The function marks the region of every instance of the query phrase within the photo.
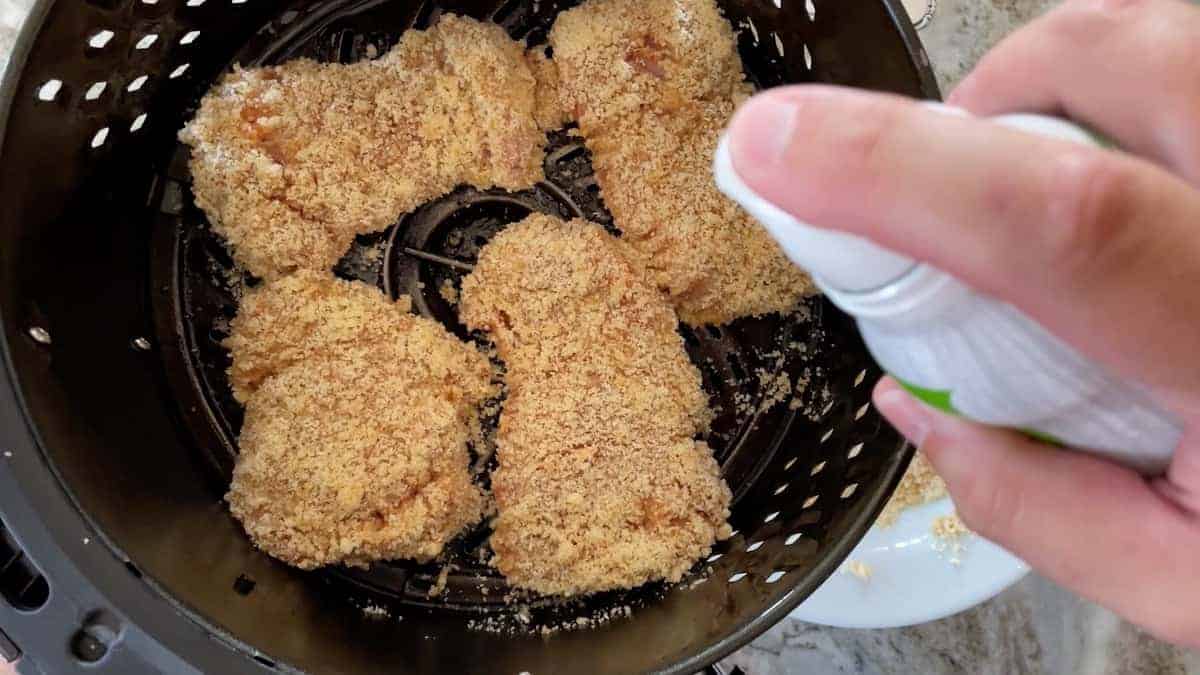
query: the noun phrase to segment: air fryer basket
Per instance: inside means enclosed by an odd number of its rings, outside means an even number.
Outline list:
[[[427,26],[446,10],[492,19],[531,45],[541,44],[558,11],[574,2],[342,0],[48,0],[38,4],[17,48],[4,90],[8,114],[0,157],[0,307],[7,360],[0,404],[0,653],[8,635],[53,673],[85,662],[121,673],[193,666],[208,673],[302,669],[321,672],[694,672],[743,644],[781,618],[836,568],[878,512],[909,458],[906,447],[869,406],[869,391],[878,374],[849,319],[818,298],[794,316],[743,320],[724,327],[682,331],[719,414],[710,439],[735,495],[732,522],[737,531],[679,587],[660,585],[568,603],[532,599],[524,604],[534,629],[630,608],[629,616],[547,637],[534,631],[492,632],[467,628],[490,617],[515,626],[502,579],[476,561],[488,534],[480,529],[453,544],[447,592],[429,597],[442,565],[380,564],[365,572],[338,570],[303,573],[278,564],[253,548],[220,502],[234,459],[241,411],[229,396],[222,340],[236,311],[236,273],[222,244],[191,200],[185,150],[174,137],[204,91],[232,63],[272,63],[296,56],[348,62],[386,51],[409,26]],[[535,210],[611,224],[595,185],[587,152],[568,133],[553,133],[546,163],[547,183],[520,195],[463,189],[403,217],[387,232],[359,238],[337,272],[415,298],[417,309],[466,335],[437,290],[444,279],[457,284],[480,245],[505,225]],[[758,86],[811,81],[834,82],[928,98],[938,95],[923,54],[897,0],[732,0],[721,3],[738,31],[746,68]],[[764,404],[782,375],[788,384],[808,382],[774,406]],[[365,606],[387,610],[389,618],[372,618]]]

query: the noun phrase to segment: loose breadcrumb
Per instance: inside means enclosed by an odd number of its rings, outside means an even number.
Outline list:
[[[736,47],[735,34],[712,0],[591,0],[559,15],[550,36],[559,75],[561,98],[591,148],[597,178],[604,199],[625,239],[640,253],[656,284],[668,293],[682,320],[690,324],[722,324],[739,317],[789,310],[814,289],[808,277],[788,261],[770,235],[716,189],[710,167],[718,140],[738,104],[751,94]]]
[[[872,569],[870,565],[862,561],[856,560],[848,560],[844,567],[845,571],[864,582],[869,582],[872,575]]]
[[[446,541],[482,517],[486,498],[470,478],[467,441],[478,432],[477,407],[495,393],[488,359],[434,322],[407,313],[407,303],[392,303],[374,288],[303,270],[248,292],[232,329],[233,380],[247,411],[239,440],[240,454],[227,497],[231,510],[257,545],[279,559],[305,569],[338,563],[361,566],[375,560],[406,558],[424,561],[439,555]]]
[[[448,303],[453,306],[457,305],[459,301],[459,293],[452,280],[446,278],[440,285],[438,291],[440,296]]]
[[[931,531],[935,537],[944,540],[957,540],[963,537],[971,534],[971,532],[957,515],[950,515],[937,518],[932,525]]]
[[[545,85],[540,85],[532,69],[549,77],[544,57],[531,57],[497,25],[447,15],[431,30],[406,32],[398,45],[379,59],[344,65],[297,59],[278,66],[234,70],[204,97],[195,117],[179,134],[192,149],[191,168],[195,198],[217,231],[228,240],[238,261],[255,275],[272,279],[296,269],[328,270],[344,255],[356,234],[384,230],[402,214],[463,184],[521,190],[543,179],[542,164],[545,130],[537,120],[547,118]]]
[[[495,566],[515,585],[545,594],[568,595],[631,587],[655,580],[677,581],[719,539],[728,537],[730,493],[707,444],[693,440],[711,419],[699,372],[687,357],[672,307],[647,279],[629,247],[594,224],[535,215],[505,230],[483,249],[474,272],[463,283],[460,315],[469,327],[488,331],[507,367],[508,394],[497,437],[499,468],[493,473],[492,484],[498,511],[491,543]]]
[[[935,538],[933,547],[936,552],[944,554],[949,562],[953,565],[961,564],[963,554],[966,548],[966,539],[973,534],[956,514],[937,518],[930,529]]]
[[[891,499],[885,507],[877,521],[878,525],[885,527],[894,524],[901,512],[911,507],[918,506],[946,497],[948,493],[945,483],[922,454],[918,453],[914,458],[907,472],[896,489]]]

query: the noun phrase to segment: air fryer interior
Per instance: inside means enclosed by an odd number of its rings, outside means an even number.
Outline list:
[[[302,574],[255,551],[220,501],[235,457],[240,411],[231,400],[223,372],[228,356],[220,345],[236,308],[231,260],[191,200],[185,150],[174,137],[204,91],[232,63],[275,63],[298,55],[345,63],[387,50],[407,27],[429,25],[444,10],[491,18],[531,45],[540,44],[564,2],[470,2],[194,0],[58,0],[49,10],[15,90],[0,163],[0,304],[10,356],[33,427],[65,486],[126,568],[264,663],[322,671],[587,672],[693,671],[765,629],[816,587],[848,552],[893,485],[906,458],[902,443],[869,407],[869,391],[878,374],[849,320],[818,298],[794,316],[747,319],[718,329],[682,330],[720,414],[711,439],[735,496],[732,522],[738,533],[679,587],[654,586],[573,603],[531,602],[534,626],[556,624],[628,606],[632,615],[596,627],[544,636],[469,630],[467,621],[513,613],[502,601],[503,582],[472,555],[487,537],[482,530],[455,543],[456,565],[444,595],[428,596],[440,565],[381,564],[364,573],[335,570]],[[611,223],[597,194],[586,151],[573,138],[558,132],[546,157],[547,183],[525,194],[460,190],[400,219],[389,232],[360,238],[337,272],[414,296],[418,310],[464,331],[435,289],[465,272],[441,259],[469,260],[492,233],[535,210]],[[928,98],[937,94],[896,3],[871,0],[739,0],[721,3],[739,32],[743,60],[757,85],[824,80]],[[756,405],[779,374],[808,383],[794,399],[769,407]],[[360,611],[366,605],[386,608],[394,617],[374,619]]]

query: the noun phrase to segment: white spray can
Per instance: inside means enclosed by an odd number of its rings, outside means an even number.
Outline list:
[[[1021,430],[1037,437],[1104,456],[1151,475],[1164,471],[1182,437],[1182,425],[1174,416],[1156,404],[1140,386],[1119,379],[1054,336],[1010,304],[983,295],[948,274],[851,235],[817,228],[799,221],[750,190],[735,172],[725,138],[716,153],[715,172],[718,188],[741,205],[769,231],[793,262],[809,271],[829,300],[856,319],[865,342],[878,362],[908,390],[932,406],[984,423]],[[1094,145],[1099,142],[1091,135],[1066,121],[1037,115],[1011,115],[994,118],[997,123],[1022,130]]]

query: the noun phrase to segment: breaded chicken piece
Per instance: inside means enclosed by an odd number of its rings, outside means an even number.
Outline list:
[[[753,92],[746,82],[732,29],[712,0],[591,0],[559,15],[550,36],[559,78],[561,101],[578,124],[590,150],[604,199],[624,237],[641,256],[659,288],[668,293],[682,320],[690,324],[722,324],[743,316],[790,310],[814,289],[808,277],[788,261],[770,235],[717,190],[710,170],[715,148],[737,105]]]
[[[362,566],[374,560],[403,558],[424,561],[439,555],[448,540],[483,517],[486,496],[471,480],[467,442],[479,434],[478,405],[496,393],[488,359],[432,321],[408,314],[407,303],[392,303],[375,289],[315,272],[299,272],[251,291],[233,325],[234,380],[247,411],[239,440],[240,453],[226,501],[256,545],[276,558],[305,569],[339,563]]]
[[[551,595],[574,595],[635,586],[655,580],[677,581],[717,540],[729,536],[729,493],[708,445],[693,439],[711,420],[699,372],[687,357],[672,307],[647,278],[630,248],[595,225],[579,220],[566,223],[536,214],[506,229],[482,250],[474,272],[462,283],[461,317],[469,327],[488,331],[506,365],[508,392],[497,436],[498,467],[491,481],[498,511],[491,540],[495,565],[513,585]]]
[[[406,32],[397,46],[377,60],[344,65],[300,59],[271,67],[234,70],[203,98],[196,116],[179,134],[192,149],[191,169],[196,202],[231,245],[236,259],[254,275],[273,279],[297,269],[328,270],[344,255],[356,234],[384,230],[402,214],[463,184],[521,190],[543,179],[542,162],[546,137],[537,120],[548,117],[538,101],[539,84],[532,70],[541,64],[499,26],[450,15],[429,30]]]
[[[388,302],[378,289],[365,284],[342,281],[326,273],[304,270],[270,282],[262,287],[248,290],[240,302],[238,312],[231,325],[231,333],[224,343],[233,356],[229,376],[236,399],[244,404],[266,378],[279,373],[304,360],[359,351],[396,338],[398,328],[436,334],[439,326],[410,315],[411,299],[404,295],[395,303]]]

